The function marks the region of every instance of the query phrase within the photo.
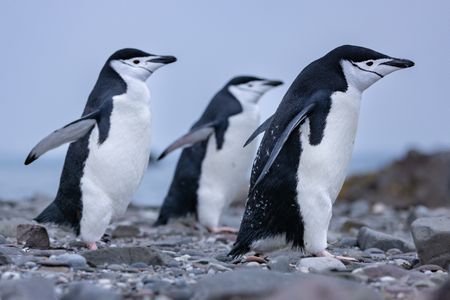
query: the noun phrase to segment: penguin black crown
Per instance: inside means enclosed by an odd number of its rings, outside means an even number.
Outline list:
[[[151,115],[149,102],[150,92],[145,82],[158,68],[177,60],[172,56],[160,56],[133,49],[122,49],[110,56],[101,71],[94,87],[88,98],[82,117],[55,131],[39,142],[32,150],[24,163],[29,164],[46,152],[66,143],[71,143],[67,152],[57,194],[54,200],[35,220],[41,223],[52,223],[71,226],[91,250],[96,248],[96,243],[103,235],[112,218],[123,213],[126,209],[147,168],[150,151],[150,133]]]
[[[398,59],[363,47],[344,45],[333,50],[324,56],[305,67],[291,85],[273,116],[254,132],[250,140],[260,133],[265,132],[253,165],[250,186],[245,211],[235,245],[229,255],[238,256],[252,250],[259,252],[269,251],[275,247],[287,244],[317,256],[331,256],[327,251],[327,234],[332,211],[332,206],[344,182],[347,167],[351,157],[357,126],[362,92],[378,80],[395,71],[413,66],[414,62],[404,59]]]

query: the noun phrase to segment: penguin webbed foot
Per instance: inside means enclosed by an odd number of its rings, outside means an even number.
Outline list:
[[[269,260],[267,256],[262,256],[262,254],[255,253],[254,255],[245,256],[244,261],[245,262],[256,262],[260,264],[264,263],[268,263]]]
[[[342,261],[353,262],[357,262],[358,260],[352,257],[335,255],[332,254],[326,250],[322,250],[322,251],[312,254],[317,257],[330,257],[335,258]]]
[[[89,250],[97,250],[98,248],[96,242],[88,242],[87,241],[86,246]]]
[[[233,234],[237,234],[238,233],[238,229],[234,228],[235,227],[223,226],[217,226],[213,227],[209,226],[207,228],[209,232],[216,234],[225,233]]]

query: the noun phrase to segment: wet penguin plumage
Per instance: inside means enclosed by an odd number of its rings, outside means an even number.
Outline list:
[[[265,92],[282,83],[250,76],[239,76],[230,80],[212,99],[198,121],[191,127],[190,131],[172,144],[162,153],[161,157],[180,147],[189,146],[183,150],[177,164],[173,179],[163,203],[156,225],[166,224],[171,219],[185,216],[191,214],[196,215],[199,222],[213,231],[218,228],[218,224],[222,209],[231,202],[242,185],[247,184],[247,174],[256,151],[256,143],[254,143],[244,150],[243,145],[248,136],[254,131],[259,124],[260,115],[258,101]]]
[[[351,157],[357,125],[361,95],[364,90],[384,76],[399,69],[411,67],[415,64],[408,60],[394,58],[363,47],[346,45],[337,48],[305,67],[292,84],[275,113],[252,137],[265,130],[252,170],[250,188],[244,213],[238,236],[230,255],[235,256],[243,255],[251,250],[259,251],[269,245],[279,246],[287,244],[318,256],[332,255],[325,250],[327,246],[327,232],[330,219],[332,206],[343,184],[347,166]]]
[[[81,118],[53,132],[34,147],[24,163],[29,164],[46,152],[63,144],[70,143],[66,156],[57,194],[54,201],[34,219],[41,223],[54,223],[71,227],[91,248],[95,248],[95,242],[99,240],[113,217],[124,212],[140,182],[147,167],[150,150],[150,132],[151,118],[149,102],[150,94],[145,82],[155,70],[166,64],[176,61],[175,57],[154,55],[135,49],[123,49],[116,52],[108,58],[88,99]]]

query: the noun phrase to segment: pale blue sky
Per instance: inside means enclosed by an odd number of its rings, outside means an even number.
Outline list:
[[[417,63],[414,68],[392,74],[371,87],[364,95],[355,153],[380,152],[400,153],[412,146],[433,149],[450,146],[450,99],[448,92],[450,81],[450,38],[449,1],[389,0],[371,2],[358,0],[348,1],[265,1],[258,0],[194,1],[110,1],[31,1],[3,0],[0,5],[1,69],[0,154],[13,154],[25,157],[33,145],[51,131],[75,119],[80,115],[88,95],[106,58],[118,48],[135,47],[152,53],[176,55],[179,61],[156,72],[148,82],[152,93],[153,125],[153,149],[159,151],[186,130],[200,114],[211,97],[230,77],[239,74],[250,74],[286,81],[285,85],[267,94],[261,101],[263,117],[270,115],[275,109],[291,82],[305,65],[337,46],[348,43],[369,47],[392,56],[412,59]],[[64,150],[58,150],[55,155],[62,155]]]

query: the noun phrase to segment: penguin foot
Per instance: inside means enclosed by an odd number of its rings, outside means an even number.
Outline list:
[[[236,228],[225,226],[218,226],[216,227],[207,227],[208,230],[212,233],[226,233],[237,234],[238,230]]]
[[[334,255],[329,252],[325,250],[319,252],[314,254],[314,256],[321,257],[330,257],[335,258],[342,261],[350,261],[357,262],[358,260],[352,257],[342,256],[340,256]]]
[[[267,263],[268,261],[267,257],[263,257],[256,255],[245,256],[245,262],[256,262],[261,264],[263,263]]]
[[[86,243],[86,247],[90,250],[96,250],[98,249],[96,243],[97,242],[94,242],[90,243]]]

